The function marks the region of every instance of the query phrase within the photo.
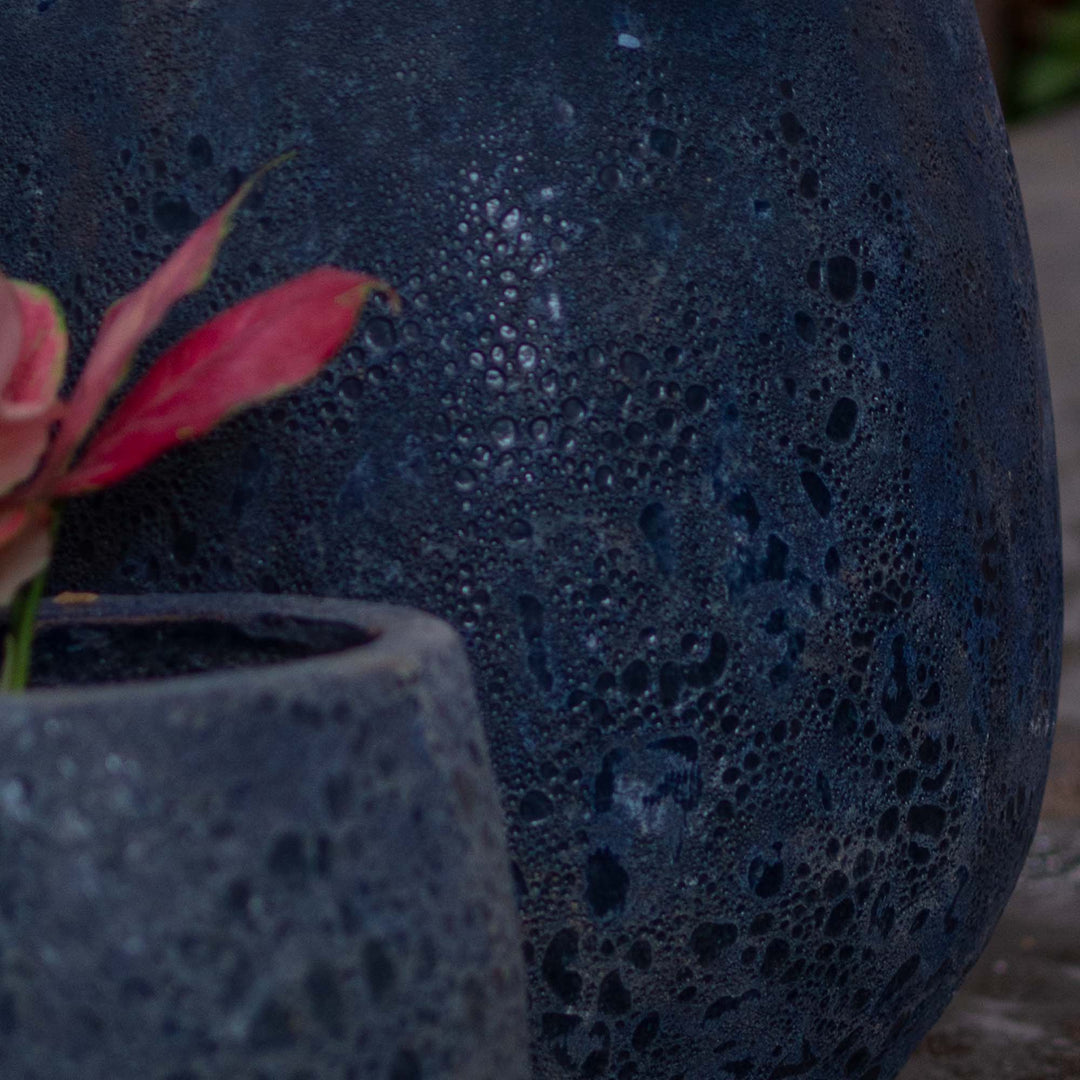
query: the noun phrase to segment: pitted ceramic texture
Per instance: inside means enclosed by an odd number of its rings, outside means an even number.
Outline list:
[[[443,623],[399,614],[383,627],[391,640],[361,648],[377,658],[317,660],[185,680],[59,692],[0,702],[0,1074],[12,1080],[401,1080],[419,1077],[523,1080],[528,1075],[521,948],[499,810],[461,646]],[[335,612],[344,621],[373,612]]]
[[[295,143],[301,154],[267,179],[228,242],[212,284],[166,324],[163,343],[222,305],[324,260],[380,273],[402,289],[403,316],[373,307],[352,346],[311,388],[251,415],[68,516],[56,581],[72,588],[294,590],[403,600],[446,616],[468,641],[510,830],[525,934],[536,1076],[887,1080],[939,1012],[980,949],[1013,883],[1036,819],[1054,717],[1060,650],[1060,554],[1050,406],[1029,250],[1007,139],[969,0],[836,3],[831,0],[560,0],[544,5],[495,0],[164,5],[63,4],[3,16],[5,267],[58,285],[82,345],[105,304],[133,285],[257,163]]]

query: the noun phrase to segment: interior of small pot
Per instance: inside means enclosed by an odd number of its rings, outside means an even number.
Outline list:
[[[207,617],[178,619],[156,618],[118,621],[88,620],[41,626],[35,639],[30,683],[32,687],[101,683],[225,670],[246,666],[256,666],[323,655],[368,644],[378,637],[378,632],[342,622],[275,615],[225,620]]]

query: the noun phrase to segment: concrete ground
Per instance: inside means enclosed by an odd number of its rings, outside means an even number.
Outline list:
[[[1080,108],[1012,131],[1011,138],[1023,194],[1035,260],[1053,396],[1063,524],[1065,599],[1064,659],[1057,732],[1048,785],[1037,835],[1019,884],[987,948],[961,990],[901,1074],[900,1080],[1067,1080],[1080,1077]]]

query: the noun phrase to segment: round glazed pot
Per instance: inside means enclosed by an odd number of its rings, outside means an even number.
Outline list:
[[[1060,560],[1050,407],[1027,239],[1006,137],[970,0],[837,4],[834,0],[398,1],[391,5],[166,0],[155,5],[58,2],[3,14],[3,265],[59,288],[83,344],[107,303],[134,284],[255,165],[294,143],[302,151],[241,215],[209,286],[162,330],[163,344],[221,305],[325,259],[379,273],[401,288],[407,310],[397,321],[374,308],[352,348],[309,390],[241,420],[113,492],[69,510],[55,584],[116,590],[263,589],[379,597],[435,609],[466,637],[507,818],[523,921],[536,1075],[887,1079],[938,1014],[979,951],[1008,894],[1035,824],[1053,725],[1060,642]]]
[[[502,823],[461,644],[445,623],[407,609],[301,597],[105,597],[90,605],[46,605],[35,656],[35,682],[63,684],[0,697],[0,1072],[13,1080],[326,1080],[527,1077],[524,980]]]

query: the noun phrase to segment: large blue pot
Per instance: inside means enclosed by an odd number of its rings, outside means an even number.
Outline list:
[[[243,214],[209,289],[167,323],[161,344],[223,304],[323,260],[379,272],[400,285],[408,308],[398,322],[374,311],[359,342],[310,390],[243,420],[69,515],[54,585],[120,590],[284,590],[407,601],[446,616],[468,639],[502,790],[527,945],[537,1077],[891,1078],[975,960],[1010,891],[1035,825],[1054,723],[1061,627],[1060,546],[1050,405],[1028,241],[1006,137],[970,0],[730,0],[301,2],[297,0],[48,1],[4,13],[0,259],[12,274],[50,282],[70,306],[76,346],[84,348],[106,303],[133,286],[259,162],[295,143],[302,154],[265,182],[261,204]]]

